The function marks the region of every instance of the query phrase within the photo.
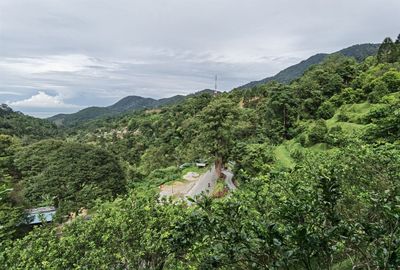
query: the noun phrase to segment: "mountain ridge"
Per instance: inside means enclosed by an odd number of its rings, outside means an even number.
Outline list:
[[[235,89],[240,89],[249,88],[272,81],[276,81],[282,83],[289,83],[303,75],[306,70],[313,65],[321,63],[325,58],[331,55],[336,54],[341,54],[350,57],[354,57],[357,61],[361,61],[368,57],[376,54],[380,45],[381,44],[369,43],[365,43],[363,44],[357,44],[340,50],[333,53],[319,53],[312,56],[296,64],[284,69],[273,76],[262,79],[257,81],[253,81],[238,87]]]
[[[185,99],[195,95],[206,94],[210,94],[214,93],[214,90],[209,89],[205,89],[185,96],[183,95],[177,95],[167,98],[156,99],[134,95],[127,96],[121,99],[115,103],[109,106],[104,107],[94,106],[88,107],[81,110],[75,113],[69,114],[59,114],[52,116],[46,119],[52,122],[58,126],[72,126],[79,123],[85,122],[103,117],[114,116],[126,112],[144,109],[150,109],[157,108],[162,106],[171,105],[179,102]]]
[[[176,95],[168,98],[156,99],[133,95],[125,97],[110,106],[102,107],[94,106],[83,109],[75,113],[69,114],[58,114],[46,119],[60,126],[72,126],[79,123],[88,121],[107,116],[114,116],[125,112],[144,109],[150,109],[177,103],[190,96],[205,93],[212,94],[215,90],[207,89],[186,96],[182,95]],[[368,57],[376,54],[380,44],[368,43],[364,43],[351,46],[333,53],[319,53],[312,56],[279,72],[276,75],[259,80],[250,82],[234,89],[244,89],[274,81],[287,84],[303,75],[305,71],[314,65],[323,62],[326,57],[338,53],[350,57],[354,57],[357,61],[361,61]]]

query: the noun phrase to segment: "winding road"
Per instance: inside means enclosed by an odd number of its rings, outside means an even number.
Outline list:
[[[216,173],[215,166],[212,166],[205,174],[201,175],[201,176],[194,186],[184,195],[185,199],[189,197],[193,198],[201,194],[205,194],[208,195],[214,188],[216,184],[218,177]],[[222,172],[225,176],[225,182],[227,186],[230,190],[234,190],[237,188],[234,184],[232,180],[234,175],[233,174],[233,173],[227,170],[223,170]],[[190,205],[192,203],[191,202],[187,200]]]
[[[232,180],[234,175],[231,171],[225,170],[223,170],[222,173],[226,176],[225,178],[225,182],[229,189],[231,190],[235,190],[237,188],[233,182]]]
[[[212,166],[205,174],[201,175],[199,179],[193,187],[189,190],[185,196],[186,197],[194,197],[201,194],[202,193],[207,194],[211,191],[212,191],[215,185],[218,178],[216,174],[215,167],[216,166]]]

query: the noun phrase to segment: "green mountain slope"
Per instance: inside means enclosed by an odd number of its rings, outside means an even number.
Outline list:
[[[129,96],[122,99],[113,105],[106,107],[92,107],[86,108],[76,113],[70,114],[58,114],[47,119],[59,126],[72,126],[95,119],[108,116],[114,116],[124,112],[135,111],[135,110],[156,108],[162,106],[174,104],[185,99],[187,96],[177,95],[172,97],[160,99],[159,100],[137,96]],[[263,79],[259,81],[254,81],[239,87],[236,89],[242,89],[264,84],[271,81],[275,81],[283,83],[288,83],[302,76],[309,67],[316,64],[322,63],[324,59],[331,54],[319,53],[297,64],[283,70],[274,76]],[[345,56],[352,57],[359,61],[363,60],[367,57],[376,54],[380,44],[361,44],[346,48],[334,53],[339,53]],[[204,90],[197,93],[213,93],[214,90],[206,89]]]
[[[258,81],[254,81],[239,87],[240,88],[249,88],[257,85],[264,84],[271,81],[276,81],[282,83],[289,83],[303,75],[304,73],[310,66],[321,63],[329,54],[320,53],[313,56],[299,63],[289,67],[281,71],[275,75]],[[378,52],[379,44],[362,44],[356,45],[346,48],[334,53],[339,53],[345,56],[354,57],[358,61],[363,61],[366,57],[374,55]]]
[[[138,96],[128,96],[120,100],[116,103],[110,106],[104,107],[89,107],[81,110],[76,113],[70,114],[58,114],[47,119],[54,123],[58,126],[73,126],[85,122],[103,117],[113,116],[118,115],[122,113],[127,112],[144,109],[148,109],[157,108],[162,106],[174,104],[184,100],[186,98],[194,95],[205,94],[212,94],[214,90],[206,89],[187,96],[179,95],[174,96],[167,98],[160,99],[146,98]]]
[[[57,127],[52,123],[46,120],[36,118],[22,114],[22,113],[13,111],[12,109],[5,104],[0,104],[0,134],[4,134],[18,137],[28,139],[41,139],[56,136],[58,133]]]

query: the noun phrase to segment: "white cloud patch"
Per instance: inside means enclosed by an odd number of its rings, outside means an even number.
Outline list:
[[[65,103],[62,98],[59,95],[55,96],[48,95],[47,93],[43,91],[39,91],[37,94],[27,99],[22,100],[8,103],[11,107],[22,108],[44,108],[49,109],[53,108],[62,109],[66,109],[79,108],[80,106]]]
[[[0,95],[8,95],[17,96],[21,96],[22,94],[17,92],[7,91],[0,91]]]
[[[26,58],[28,57],[12,58],[5,58],[0,61],[0,68],[7,70],[21,73],[26,74],[39,74],[46,73],[59,72],[74,73],[96,68],[105,69],[112,69],[114,65],[105,65],[101,63],[97,59],[89,57],[85,55],[79,54],[71,54],[67,55],[53,55],[42,57]]]

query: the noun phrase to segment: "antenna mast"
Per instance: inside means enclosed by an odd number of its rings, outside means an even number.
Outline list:
[[[218,77],[219,76],[215,75],[215,89],[214,87],[215,93],[217,93],[217,83]]]

